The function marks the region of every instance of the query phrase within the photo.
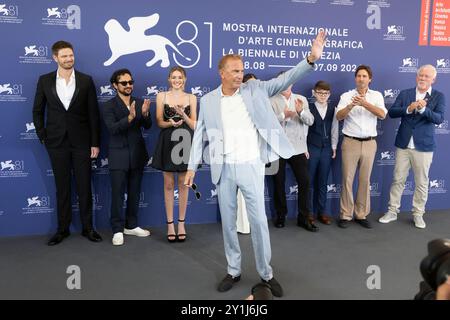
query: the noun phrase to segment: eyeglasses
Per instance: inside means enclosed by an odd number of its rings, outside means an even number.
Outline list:
[[[198,186],[194,183],[191,183],[193,184],[189,187],[195,192],[195,196],[197,200],[200,200],[201,196],[201,193],[196,190],[198,190]]]
[[[131,80],[127,81],[118,81],[117,83],[121,84],[123,86],[127,86],[127,84],[131,86],[134,84],[134,80]]]
[[[330,95],[330,91],[314,91],[317,95],[322,96],[326,96]]]

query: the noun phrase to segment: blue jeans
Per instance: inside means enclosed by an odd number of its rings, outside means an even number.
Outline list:
[[[331,168],[332,154],[331,146],[319,148],[319,147],[312,145],[308,145],[309,157],[308,169],[310,180],[310,195],[309,208],[312,213],[321,215],[326,213],[327,195],[327,186],[328,176]]]

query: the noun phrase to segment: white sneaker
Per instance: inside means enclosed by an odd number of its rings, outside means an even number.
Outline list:
[[[124,229],[124,234],[127,235],[132,235],[140,237],[146,237],[150,235],[150,231],[142,229],[143,228],[137,227],[133,229]]]
[[[387,223],[398,220],[397,219],[397,214],[393,213],[389,211],[383,215],[378,221],[381,223]]]
[[[112,244],[115,246],[123,245],[124,241],[123,233],[119,232],[118,233],[114,233],[112,240]]]
[[[424,221],[422,216],[414,216],[414,221],[415,227],[422,229],[426,228],[426,225]]]

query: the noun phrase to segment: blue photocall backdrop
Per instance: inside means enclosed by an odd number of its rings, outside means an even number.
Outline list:
[[[419,45],[421,23],[431,22],[432,8],[438,2],[449,8],[449,0],[421,1],[380,0],[376,1],[326,0],[274,0],[224,1],[211,0],[187,1],[163,0],[122,2],[118,1],[47,1],[8,0],[0,3],[0,31],[3,37],[0,55],[0,162],[0,236],[7,236],[52,233],[56,227],[56,203],[54,179],[47,153],[37,139],[32,121],[32,107],[38,76],[56,69],[51,53],[51,44],[62,39],[71,42],[75,47],[76,69],[93,76],[100,104],[114,96],[108,79],[114,70],[125,67],[131,70],[136,81],[134,95],[152,100],[151,109],[153,120],[155,115],[155,94],[168,88],[167,78],[169,67],[178,64],[186,68],[188,76],[186,90],[200,97],[219,85],[217,64],[223,54],[238,53],[244,56],[246,72],[255,73],[260,79],[268,79],[294,65],[308,54],[311,43],[320,27],[327,28],[329,41],[315,72],[295,84],[293,91],[312,99],[311,89],[317,80],[326,80],[332,84],[331,103],[336,106],[341,93],[354,88],[354,70],[358,64],[369,64],[375,73],[370,87],[381,92],[389,109],[400,90],[414,86],[417,68],[425,63],[435,65],[439,73],[434,87],[448,96],[450,81],[450,51],[445,44],[440,46],[425,41],[425,45]],[[386,210],[395,159],[394,139],[399,121],[388,118],[378,123],[378,148],[371,180],[372,212],[380,213]],[[430,185],[427,209],[448,209],[446,182],[450,174],[447,166],[450,162],[448,117],[447,113],[443,124],[436,126],[437,147],[430,173]],[[109,136],[103,126],[101,152],[97,161],[93,161],[93,200],[97,229],[109,229],[110,185],[106,143]],[[163,225],[165,221],[162,173],[146,167],[140,197],[140,224],[144,226]],[[202,166],[195,179],[203,195],[199,202],[190,194],[186,218],[189,223],[211,223],[220,220],[215,187],[211,182],[208,166]],[[336,216],[339,211],[339,195],[341,188],[340,150],[334,163],[328,184],[329,211]],[[296,215],[297,195],[296,181],[288,168],[286,188],[290,217]],[[402,211],[410,211],[414,184],[411,174],[406,183]],[[153,153],[159,130],[155,121],[153,127],[144,133],[149,153]],[[273,214],[272,180],[267,178],[265,192],[268,217]],[[75,229],[80,227],[77,200],[73,191],[73,207]],[[429,23],[425,29],[425,37],[429,36]],[[178,190],[173,194],[177,205]]]

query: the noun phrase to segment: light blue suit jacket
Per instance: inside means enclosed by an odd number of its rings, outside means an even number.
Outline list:
[[[241,84],[240,91],[248,112],[258,132],[260,139],[260,156],[263,163],[271,162],[281,157],[287,159],[294,155],[294,150],[272,109],[269,98],[279,93],[313,70],[313,66],[309,65],[305,59],[296,66],[278,77],[267,81],[254,80]],[[206,135],[206,140],[209,141],[209,157],[211,168],[211,176],[213,184],[218,184],[221,174],[224,161],[223,146],[223,131],[221,115],[221,86],[209,93],[202,98],[200,102],[200,109],[191,147],[188,169],[196,171],[202,161],[203,149],[203,136]]]

